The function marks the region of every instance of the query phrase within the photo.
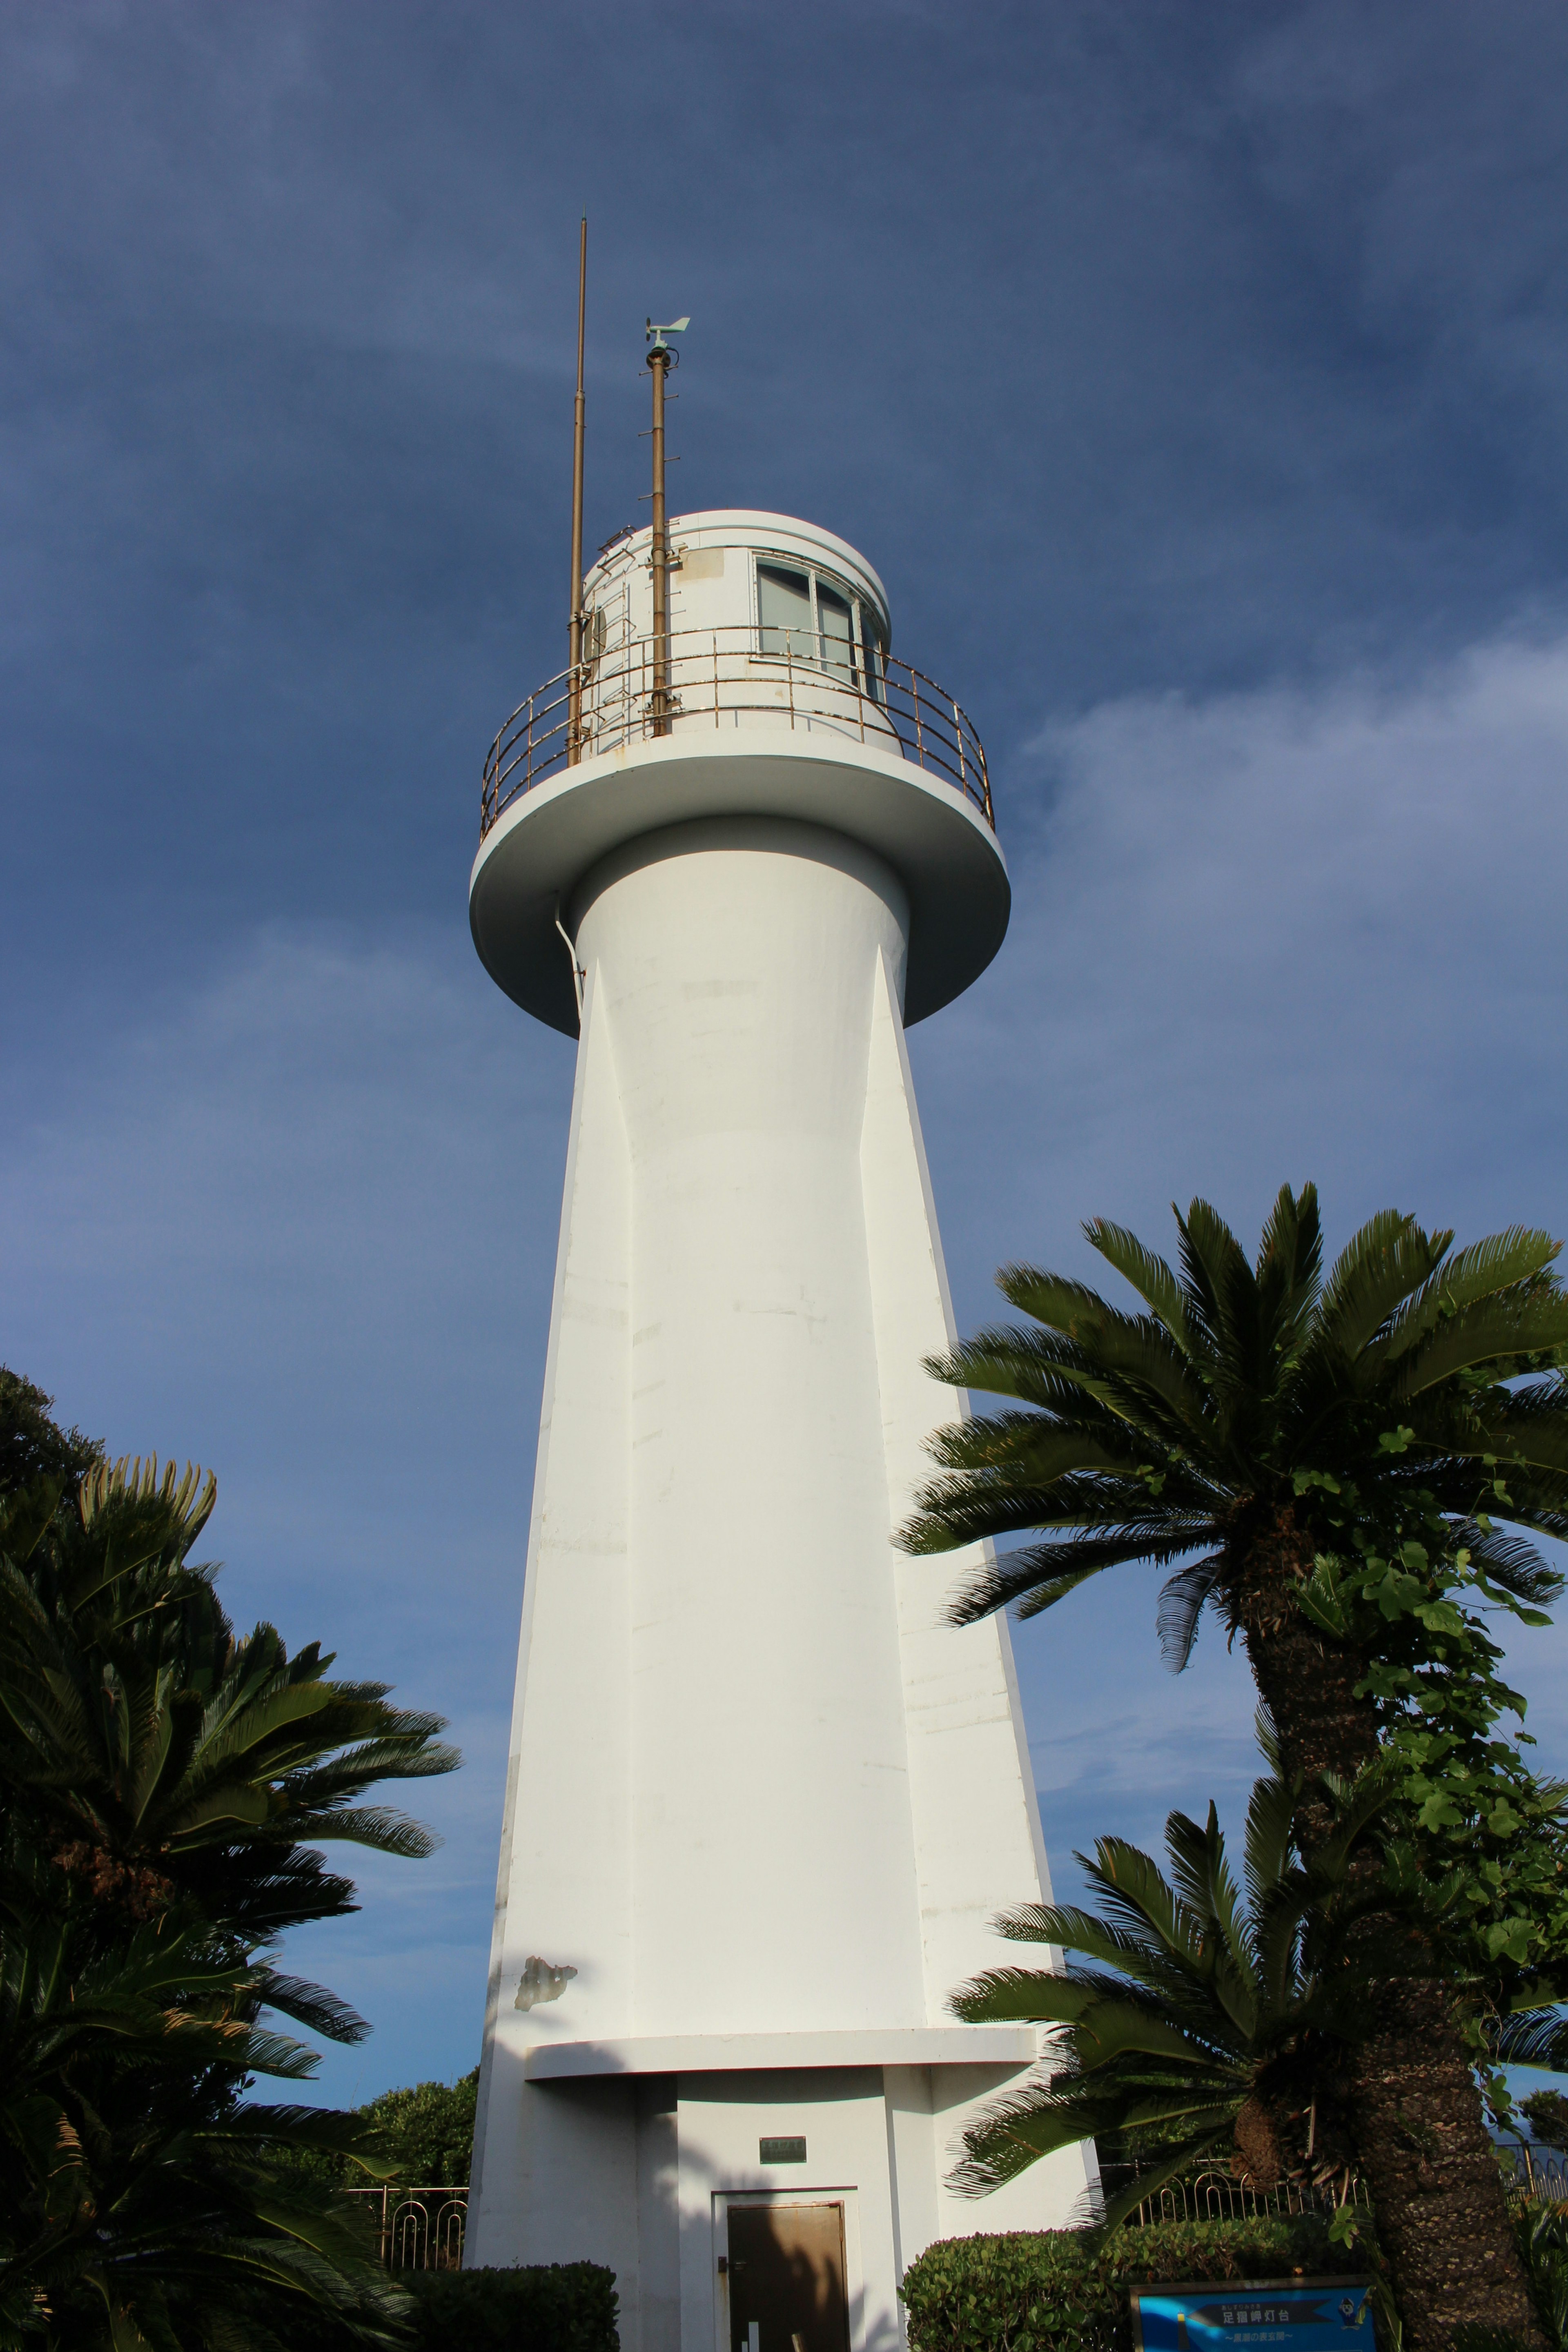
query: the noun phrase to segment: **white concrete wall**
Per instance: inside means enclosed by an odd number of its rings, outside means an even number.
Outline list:
[[[994,1616],[959,1630],[945,1618],[951,1594],[979,1568],[990,1547],[895,1562],[903,1665],[905,1721],[929,2021],[942,2021],[952,1992],[968,1978],[1018,1956],[992,1932],[991,1921],[1000,1908],[1051,1899],[1049,1874],[1005,1618]],[[889,1527],[903,1525],[931,1465],[924,1441],[938,1422],[968,1412],[968,1398],[935,1387],[922,1360],[952,1346],[956,1331],[900,1014],[897,974],[884,965],[877,976],[861,1154],[868,1255],[875,1315]],[[981,2068],[936,2070],[934,2157],[937,2184],[928,2236],[1051,2226],[1080,2204],[1096,2174],[1091,2149],[1068,2151],[1038,2165],[978,2206],[942,2186],[959,2154],[961,2134],[979,2109],[1027,2077]]]
[[[854,2187],[866,2352],[897,2336],[896,2279],[932,2235],[1060,2222],[1084,2190],[1082,2160],[1064,2156],[981,2206],[953,2200],[942,2185],[963,2124],[1010,2075],[999,2066],[812,2067],[763,2074],[527,2084],[522,2059],[538,2042],[937,2027],[953,1985],[998,1957],[990,1915],[1045,1891],[1045,1865],[1004,1625],[953,1631],[940,1621],[959,1561],[910,1562],[891,1544],[921,1471],[922,1437],[952,1408],[919,1366],[952,1331],[900,1019],[907,916],[902,887],[873,853],[834,833],[777,818],[718,818],[642,837],[605,862],[565,914],[588,976],[529,1559],[468,2261],[473,2263],[598,2258],[618,2271],[629,2349],[706,2352],[713,2336],[715,2198],[760,2186],[756,2143],[812,2108],[810,2187]],[[561,2000],[520,2013],[513,1996],[528,1954],[578,1969]]]
[[[777,820],[731,819],[683,827],[621,852],[595,888],[577,934],[609,1022],[632,1164],[631,1675],[635,2031],[643,2035],[910,2024],[925,2020],[894,1580],[859,1161],[874,986],[883,959],[902,963],[903,893],[891,874],[845,838]]]
[[[627,1507],[630,1169],[605,1017],[590,974],[578,1061],[525,1582],[476,2133],[476,2160],[466,2259],[472,2264],[584,2258],[606,2240],[635,2248],[636,2215],[629,2183],[613,2189],[621,2157],[611,2161],[597,2212],[583,2198],[583,2179],[604,2172],[603,2137],[625,2137],[627,2085],[595,2086],[596,2099],[541,2099],[524,2093],[521,2055],[532,2042],[630,2017],[632,1956],[628,1793],[632,1762],[626,1706],[631,1628]],[[525,2013],[513,2006],[522,1967],[531,1952],[578,1969],[563,2000]]]

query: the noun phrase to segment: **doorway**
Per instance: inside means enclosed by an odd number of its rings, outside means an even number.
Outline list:
[[[841,2197],[727,2202],[729,2352],[850,2352],[844,2201]]]

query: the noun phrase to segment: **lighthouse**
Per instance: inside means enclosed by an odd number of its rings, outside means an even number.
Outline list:
[[[909,1023],[937,1014],[991,962],[1005,933],[1010,895],[981,740],[955,699],[895,655],[884,587],[858,551],[815,524],[748,509],[663,518],[606,547],[582,582],[577,663],[513,713],[489,759],[469,914],[481,961],[519,1007],[577,1041],[574,1089],[526,1568],[465,2263],[478,2266],[596,2260],[616,2273],[623,2343],[639,2352],[887,2352],[900,2341],[899,2278],[935,2238],[1067,2222],[1093,2180],[1089,2151],[1058,2154],[977,2205],[945,2186],[963,2125],[1035,2066],[1037,2029],[957,2022],[951,1990],[1000,1956],[989,1922],[1001,1906],[1050,1899],[1005,1622],[948,1626],[943,1602],[969,1559],[909,1559],[894,1545],[945,1402],[921,1368],[954,1334],[904,1038]]]

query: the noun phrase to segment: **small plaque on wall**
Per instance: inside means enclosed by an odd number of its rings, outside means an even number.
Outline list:
[[[804,2137],[761,2137],[759,2144],[759,2161],[765,2166],[802,2163],[806,2162],[806,2142]]]

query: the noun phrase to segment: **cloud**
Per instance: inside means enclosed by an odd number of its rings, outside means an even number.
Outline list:
[[[1131,698],[1041,733],[998,790],[999,823],[1016,865],[1014,931],[997,964],[958,1009],[915,1037],[921,1066],[942,1087],[963,1088],[996,1146],[992,1199],[1008,1245],[1023,1243],[1017,1220],[1137,1210],[1147,1221],[1171,1197],[1203,1189],[1244,1224],[1256,1222],[1279,1182],[1314,1174],[1331,1192],[1330,1213],[1345,1223],[1395,1197],[1435,1223],[1561,1216],[1563,929],[1559,910],[1568,864],[1561,801],[1568,738],[1568,639],[1478,647],[1400,693],[1352,678],[1317,692],[1274,689],[1205,701]]]

